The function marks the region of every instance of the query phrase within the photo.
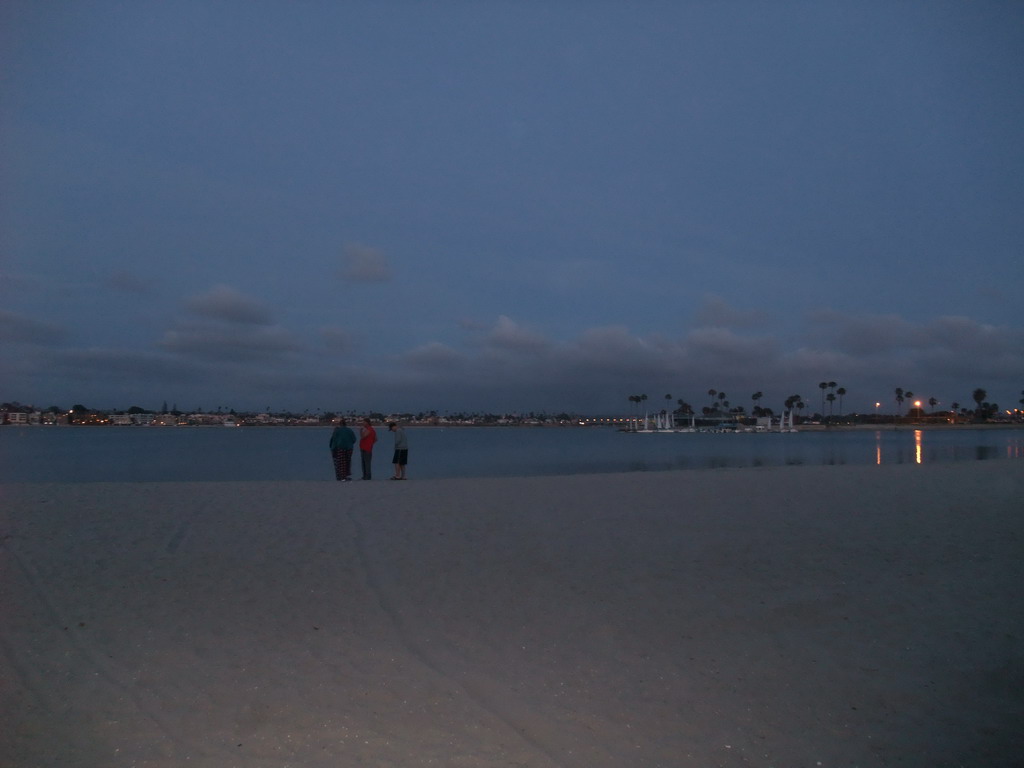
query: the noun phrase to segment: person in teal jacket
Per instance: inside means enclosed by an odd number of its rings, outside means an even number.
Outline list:
[[[341,419],[337,427],[333,430],[329,444],[332,455],[337,480],[347,482],[352,480],[351,473],[351,460],[356,438],[355,433],[348,427],[345,419]]]

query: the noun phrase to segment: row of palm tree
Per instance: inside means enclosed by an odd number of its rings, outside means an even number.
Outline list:
[[[999,410],[998,404],[987,402],[987,391],[982,388],[977,388],[972,393],[972,398],[976,404],[976,409],[972,412],[976,418],[989,418]],[[895,399],[897,406],[897,417],[901,416],[903,403],[913,399],[914,395],[912,391],[897,387],[895,391]],[[972,413],[966,408],[960,409],[960,403],[954,401],[950,406],[950,412],[966,416]],[[933,414],[939,402],[935,397],[930,397],[927,402]],[[1020,402],[1024,405],[1024,397]]]
[[[847,393],[846,387],[838,386],[835,381],[823,381],[818,384],[821,391],[821,416],[825,416],[825,403],[828,402],[829,408],[828,419],[833,418],[833,404],[837,399],[839,404],[839,417],[843,412],[843,398]],[[726,393],[712,388],[707,391],[711,404],[702,409],[705,414],[725,413],[742,414],[744,410],[743,406],[731,407]],[[977,405],[974,415],[988,417],[998,411],[998,404],[986,402],[987,394],[986,389],[978,388],[973,391],[972,398]],[[895,400],[897,407],[897,418],[902,417],[903,403],[912,399],[915,395],[912,391],[897,387],[895,391]],[[757,391],[751,395],[752,407],[751,412],[754,416],[772,415],[771,409],[760,407],[759,402],[763,397],[763,392]],[[806,407],[803,397],[795,393],[784,400],[785,409],[803,411]],[[685,415],[694,414],[692,406],[683,400],[678,398],[675,412]],[[628,400],[635,405],[638,414],[641,404],[649,399],[646,394],[629,395]],[[671,394],[665,394],[666,406],[662,413],[668,413],[673,398]],[[939,402],[934,396],[927,401],[933,413]],[[953,413],[958,412],[960,404],[955,402],[950,405]],[[1024,396],[1019,402],[1024,406]]]
[[[842,398],[847,394],[847,390],[843,387],[837,387],[836,381],[829,381],[827,382],[820,382],[818,386],[821,390],[822,396],[821,414],[824,416],[824,404],[827,399],[829,406],[829,419],[833,414],[833,404],[838,397],[839,403],[839,415],[842,416],[843,409],[842,402]],[[827,388],[829,391],[827,395],[824,393]]]
[[[745,414],[743,405],[732,407],[726,393],[713,389],[709,389],[708,394],[711,398],[711,405],[702,408],[703,413],[707,415],[727,413],[737,415]],[[758,402],[763,398],[763,392],[757,391],[751,395],[752,405],[751,413],[755,416],[773,415],[772,409],[761,407]],[[650,399],[646,394],[628,395],[628,400],[633,406],[633,413],[638,417],[641,406]],[[691,404],[682,399],[675,400],[677,406],[673,412],[682,415],[691,415],[695,413]],[[786,402],[786,409],[792,409],[795,403],[799,402],[799,408],[805,408],[801,396],[795,396]],[[661,411],[662,415],[669,414],[673,397],[670,393],[663,397],[666,401],[666,408]]]

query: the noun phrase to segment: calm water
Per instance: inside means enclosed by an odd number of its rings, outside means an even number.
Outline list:
[[[515,476],[787,465],[936,463],[1024,458],[1024,429],[902,430],[828,431],[785,434],[627,434],[606,428],[409,428],[409,478]],[[92,428],[86,427],[0,427],[0,481],[143,481],[334,480],[327,444],[331,428],[305,427]],[[384,479],[391,474],[392,435],[380,429],[373,476]]]

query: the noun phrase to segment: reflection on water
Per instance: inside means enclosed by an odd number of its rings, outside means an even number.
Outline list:
[[[891,444],[888,433],[884,433],[880,430],[876,430],[874,434],[875,438],[875,464],[892,463],[902,464],[905,460],[905,456],[899,444]],[[924,431],[919,429],[913,431],[913,462],[919,465],[923,464],[925,460],[924,445]],[[883,462],[883,442],[889,443],[887,447],[887,461]]]
[[[410,476],[417,479],[449,477],[520,476],[781,466],[926,464],[1024,458],[1024,429],[882,430],[823,430],[784,434],[624,434],[613,429],[589,428],[579,429],[479,428],[408,428],[411,450]],[[333,477],[327,446],[330,428],[86,428],[43,428],[1,427],[0,432],[0,482],[21,481],[34,482],[232,480],[325,480]],[[385,457],[375,457],[378,467],[387,466]]]
[[[978,445],[975,450],[975,460],[987,460],[999,458],[999,452],[997,448],[993,446],[982,446]]]
[[[901,440],[902,432],[879,430],[874,432],[874,450],[873,461],[876,465],[889,464],[903,464],[911,461],[918,464],[958,461],[1024,458],[1024,443],[1019,432],[987,433],[981,429],[972,433],[963,432],[959,433],[939,430],[931,431],[918,429],[913,431],[913,445]],[[965,442],[963,438],[969,436],[984,436],[991,442]]]

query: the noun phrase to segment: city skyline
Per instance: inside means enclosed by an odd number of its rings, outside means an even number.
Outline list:
[[[697,405],[712,386],[746,405],[755,391],[774,409],[794,393],[818,408],[818,381],[840,382],[847,412],[892,406],[895,387],[967,407],[979,386],[1001,407],[1017,407],[1024,381],[1024,218],[1024,150],[1024,8],[995,2],[651,4],[388,4],[219,3],[215,5],[91,2],[54,6],[15,0],[0,6],[0,164],[5,180],[0,222],[0,397],[42,405],[188,405],[301,412],[349,405],[356,410],[614,413],[626,409],[630,394],[672,395]]]

